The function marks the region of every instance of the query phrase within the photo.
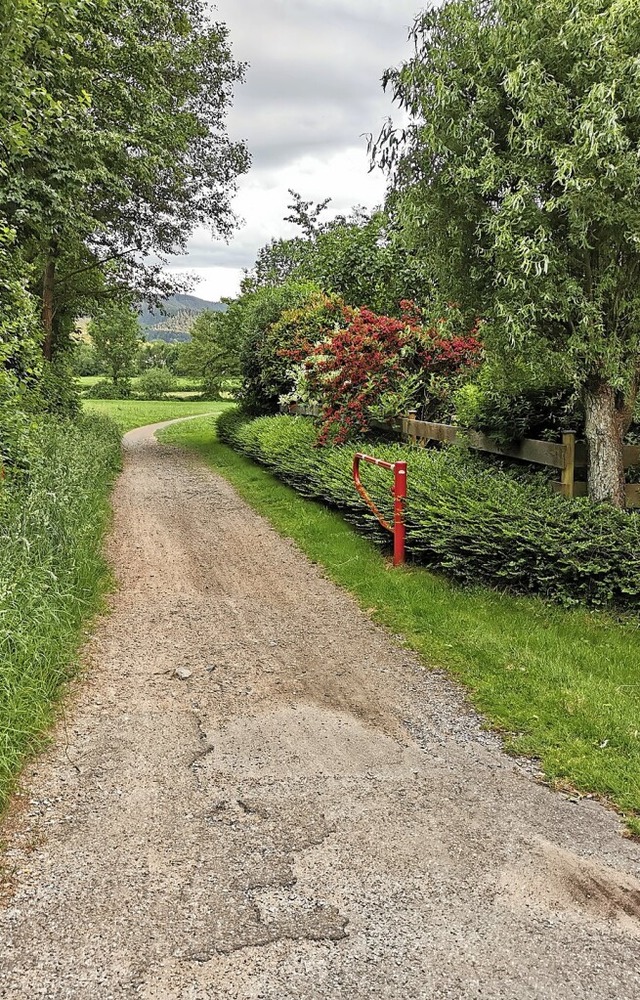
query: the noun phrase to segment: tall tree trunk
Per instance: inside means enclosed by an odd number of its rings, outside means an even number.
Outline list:
[[[54,312],[55,258],[51,255],[47,258],[43,278],[42,305],[41,319],[45,335],[43,346],[44,357],[48,361],[52,361],[54,350]]]
[[[595,502],[607,502],[621,508],[625,506],[624,438],[629,426],[635,398],[635,390],[632,394],[633,399],[623,398],[610,384],[599,379],[593,379],[587,385],[584,396],[585,418],[585,432],[588,448],[588,491],[590,499]]]

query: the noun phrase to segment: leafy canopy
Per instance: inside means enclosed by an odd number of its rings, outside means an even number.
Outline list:
[[[391,200],[402,221],[410,244],[429,259],[442,296],[456,299],[489,319],[484,337],[496,350],[519,351],[535,365],[535,345],[542,340],[571,359],[571,374],[579,386],[594,378],[604,379],[624,393],[638,380],[640,313],[640,17],[636,3],[622,0],[452,0],[419,16],[414,27],[415,56],[402,66],[385,73],[385,84],[412,121],[404,132],[387,125],[372,151],[376,160],[391,172],[394,191]]]

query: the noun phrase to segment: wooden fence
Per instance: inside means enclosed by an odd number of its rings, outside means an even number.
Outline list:
[[[561,444],[532,439],[525,439],[511,446],[501,445],[485,434],[460,428],[456,426],[417,420],[412,412],[386,424],[375,424],[381,429],[397,433],[400,438],[423,447],[431,442],[442,444],[452,444],[459,443],[475,450],[529,463],[533,463],[559,469],[560,479],[550,484],[556,492],[569,498],[587,495],[586,477],[575,477],[587,469],[587,448],[585,442],[578,440],[574,432],[563,432]],[[626,484],[626,503],[628,508],[640,508],[640,484]],[[640,464],[640,446],[627,445],[625,449],[624,456],[625,469]],[[288,411],[301,415],[318,416],[320,412],[319,406],[294,405]]]
[[[574,432],[563,432],[561,444],[531,439],[525,439],[511,446],[500,445],[487,435],[449,425],[420,421],[410,415],[401,419],[401,438],[422,445],[430,441],[452,444],[458,442],[476,450],[530,463],[539,464],[558,469],[561,478],[551,484],[555,491],[569,498],[587,495],[587,481],[575,477],[577,472],[587,469],[587,448],[585,442],[578,440]],[[625,446],[624,462],[626,468],[640,464],[640,446]],[[626,484],[626,502],[628,507],[640,507],[640,485]]]

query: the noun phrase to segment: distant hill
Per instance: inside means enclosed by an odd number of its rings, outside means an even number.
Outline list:
[[[159,308],[150,309],[147,303],[142,303],[139,321],[144,335],[147,340],[160,339],[171,342],[188,340],[191,326],[198,315],[205,311],[214,311],[219,312],[226,311],[227,307],[224,303],[205,300],[193,295],[183,294],[177,294],[166,299]]]

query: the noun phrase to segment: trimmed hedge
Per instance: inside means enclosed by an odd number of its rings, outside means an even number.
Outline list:
[[[322,500],[343,511],[346,517],[381,543],[389,538],[365,507],[353,486],[351,470],[354,451],[363,450],[389,461],[405,459],[409,462],[409,495],[407,503],[407,550],[415,560],[440,569],[464,584],[484,584],[522,594],[535,593],[562,603],[633,609],[640,607],[640,517],[584,500],[568,500],[552,495],[542,477],[526,482],[504,470],[486,467],[477,459],[455,449],[427,450],[404,444],[366,443],[337,447],[315,448],[316,429],[310,419],[287,416],[252,418],[233,408],[219,417],[218,432],[222,441],[268,467],[273,473],[307,497]],[[389,474],[368,465],[363,472],[363,481],[382,513],[393,516]]]

